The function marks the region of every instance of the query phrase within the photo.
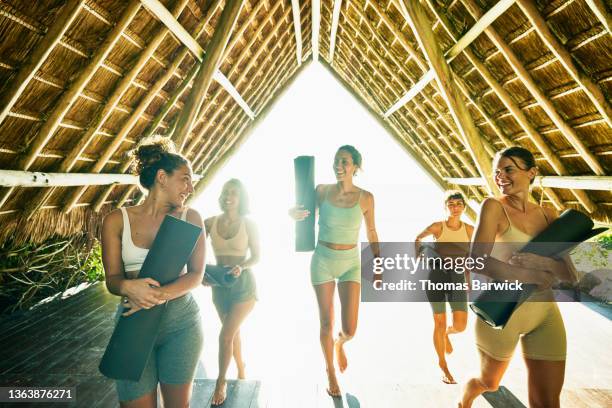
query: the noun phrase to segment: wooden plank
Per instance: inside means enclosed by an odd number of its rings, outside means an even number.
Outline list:
[[[552,188],[573,189],[608,191],[612,191],[612,176],[536,176],[534,180],[534,186],[539,186]],[[482,178],[478,177],[472,178],[447,178],[446,181],[453,184],[472,186],[484,186],[485,182]]]
[[[464,140],[470,147],[470,152],[478,168],[480,175],[486,179],[488,192],[492,195],[497,194],[498,190],[492,179],[492,167],[479,133],[474,124],[466,105],[455,86],[450,68],[444,57],[432,30],[431,25],[423,8],[419,2],[404,2],[411,27],[433,70],[442,95],[446,102]]]
[[[329,58],[328,56],[329,64],[333,62],[335,48],[336,42],[336,37],[339,23],[341,7],[342,5],[342,0],[334,0],[330,35]]]
[[[79,13],[84,0],[69,0],[55,18],[52,25],[43,38],[39,41],[34,50],[30,52],[25,62],[21,66],[4,93],[0,98],[0,125],[8,115],[12,108],[23,93],[31,80],[56,46]]]
[[[212,38],[207,47],[207,51],[202,60],[202,66],[196,76],[191,92],[179,117],[173,138],[181,151],[184,147],[188,136],[194,123],[214,74],[220,65],[224,50],[237,19],[239,13],[243,2],[242,0],[228,0],[225,4],[224,8]]]
[[[312,10],[311,20],[312,26],[311,34],[312,36],[312,53],[314,61],[318,61],[319,57],[319,40],[320,36],[321,6],[320,0],[311,0]]]

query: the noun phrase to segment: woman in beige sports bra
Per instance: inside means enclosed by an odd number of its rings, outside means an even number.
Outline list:
[[[212,401],[212,405],[219,405],[223,403],[226,397],[226,375],[232,355],[237,365],[239,379],[245,379],[245,365],[242,357],[241,348],[240,327],[246,317],[252,310],[257,299],[255,279],[250,268],[259,261],[259,242],[255,224],[244,216],[248,213],[248,196],[242,183],[236,179],[232,179],[224,184],[219,200],[223,214],[205,219],[204,225],[210,238],[217,265],[232,266],[230,273],[237,278],[235,283],[230,287],[212,287],[213,302],[222,322],[222,327],[219,337],[219,372]],[[246,257],[249,251],[251,256]]]
[[[438,364],[442,372],[442,381],[447,384],[457,384],[449,370],[445,355],[452,353],[453,349],[448,335],[464,332],[467,322],[467,290],[456,290],[451,292],[433,291],[427,293],[433,311],[434,325],[433,341],[435,350],[438,357]],[[465,223],[460,220],[465,208],[465,199],[460,191],[447,191],[445,201],[445,205],[448,215],[445,220],[432,223],[415,238],[416,253],[419,252],[421,239],[433,235],[437,244],[437,251],[442,255],[458,255],[467,256],[469,244],[474,230],[473,226]],[[459,274],[440,271],[432,271],[429,278],[439,282],[464,283],[470,279],[466,274]],[[449,303],[452,313],[452,324],[446,327],[446,303]]]
[[[478,318],[476,324],[476,340],[481,360],[481,376],[469,380],[464,387],[462,399],[458,406],[465,408],[471,407],[475,398],[485,391],[496,391],[520,339],[528,374],[529,406],[553,408],[560,406],[559,399],[564,380],[566,352],[566,334],[561,315],[549,289],[556,280],[575,282],[574,270],[569,258],[561,261],[532,254],[516,253],[524,244],[547,227],[558,215],[554,209],[544,208],[528,201],[529,187],[537,173],[534,157],[529,151],[520,147],[511,147],[499,152],[494,159],[495,181],[502,194],[500,198],[488,198],[483,203],[473,239],[472,256],[487,256],[485,263],[486,274],[497,280],[516,280],[539,285],[539,290],[517,308],[503,329],[494,329]]]

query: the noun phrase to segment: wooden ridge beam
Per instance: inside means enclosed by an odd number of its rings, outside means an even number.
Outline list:
[[[311,38],[312,42],[311,46],[313,58],[314,61],[318,61],[319,57],[319,43],[320,33],[321,11],[321,0],[311,0],[311,21],[312,25],[311,32]]]
[[[597,190],[598,191],[612,191],[612,176],[536,176],[533,186],[538,187],[542,186],[542,187],[566,189]],[[446,181],[453,184],[464,185],[481,186],[484,182],[482,178],[478,177],[474,178],[447,178]]]
[[[477,20],[467,33],[463,36],[444,54],[446,62],[450,63],[458,55],[476,39],[494,21],[513,5],[515,0],[501,0]],[[416,84],[385,112],[385,117],[389,116],[422,91],[428,83],[432,81],[434,77],[434,72],[430,69],[425,74]],[[405,18],[407,17],[407,11],[402,0],[398,2]]]
[[[421,48],[425,53],[429,61],[442,95],[446,102],[463,138],[470,147],[470,152],[481,176],[487,180],[487,188],[490,194],[497,194],[497,189],[492,179],[492,168],[479,133],[465,104],[454,85],[452,74],[449,66],[437,42],[424,9],[419,2],[402,1],[406,8],[410,24]]]
[[[296,54],[297,64],[300,65],[302,64],[302,34],[300,13],[299,0],[291,0],[291,4],[292,8],[294,29],[295,33],[296,45]]]
[[[25,62],[20,67],[10,84],[0,98],[0,125],[8,115],[11,109],[25,90],[42,65],[62,38],[81,10],[84,0],[69,0],[63,7],[55,18],[53,24],[41,40],[37,43],[35,47],[29,54]]]
[[[538,10],[533,2],[528,0],[518,0],[518,5],[529,20],[543,41],[548,47],[574,80],[586,94],[611,130],[612,130],[612,109],[609,104],[598,85],[593,82],[590,77],[583,73],[580,69],[574,62],[571,55],[552,32]]]
[[[525,86],[538,102],[543,110],[561,132],[569,143],[580,153],[582,158],[596,175],[604,175],[605,172],[598,160],[588,149],[580,139],[573,128],[564,120],[550,100],[538,86],[512,49],[508,45],[498,32],[490,26],[485,29],[485,32],[494,45],[500,50],[512,68]],[[482,18],[482,11],[477,3],[473,0],[461,0],[475,20]]]
[[[176,129],[172,136],[176,143],[179,150],[183,149],[188,135],[196,118],[209,86],[215,72],[218,68],[230,35],[236,22],[238,15],[243,3],[243,0],[228,0],[225,4],[224,8],[212,38],[207,47],[208,50],[202,60],[202,66],[195,77],[193,86],[184,108],[179,117]]]

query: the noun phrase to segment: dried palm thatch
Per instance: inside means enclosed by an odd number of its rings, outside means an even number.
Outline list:
[[[195,189],[200,192],[222,162],[235,150],[313,53],[381,120],[394,138],[445,188],[450,177],[471,197],[481,201],[490,191],[488,184],[466,182],[487,174],[493,152],[510,145],[521,145],[535,152],[543,176],[580,176],[588,178],[577,188],[568,177],[561,179],[563,186],[534,189],[534,198],[557,208],[574,207],[590,213],[598,222],[612,224],[612,193],[589,186],[589,180],[608,180],[612,155],[612,49],[609,8],[600,0],[579,1],[563,0],[422,0],[418,3],[405,0],[158,0],[55,0],[33,1],[1,0],[0,5],[0,125],[0,169],[68,173],[126,173],[130,164],[124,153],[142,137],[155,133],[173,135],[202,178]],[[105,186],[0,187],[0,242],[41,242],[51,236],[69,236],[84,230],[95,236],[102,215],[111,209],[143,198],[135,186],[114,184]],[[429,25],[424,31],[413,27],[418,13]],[[223,12],[237,6],[235,19]]]

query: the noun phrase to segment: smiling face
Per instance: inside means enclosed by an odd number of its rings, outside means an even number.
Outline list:
[[[240,188],[232,183],[226,183],[224,186],[219,199],[219,203],[221,208],[223,212],[227,212],[233,210],[239,210],[240,202]]]
[[[175,207],[182,207],[186,199],[194,190],[192,182],[192,172],[190,167],[186,165],[181,165],[170,174],[166,173],[163,169],[158,171],[158,183],[164,187],[163,191],[167,194],[167,198]]]
[[[337,181],[342,181],[348,178],[352,178],[358,169],[359,167],[353,163],[353,159],[351,154],[345,150],[339,150],[336,154],[334,160],[333,168]]]
[[[494,176],[495,182],[502,194],[507,195],[515,194],[521,192],[527,192],[529,189],[530,183],[537,174],[537,169],[533,167],[527,170],[527,166],[521,158],[515,157],[501,157],[497,162]]]
[[[455,217],[460,217],[465,209],[465,205],[462,199],[450,198],[452,199],[447,200],[446,203],[446,207],[450,216]]]

